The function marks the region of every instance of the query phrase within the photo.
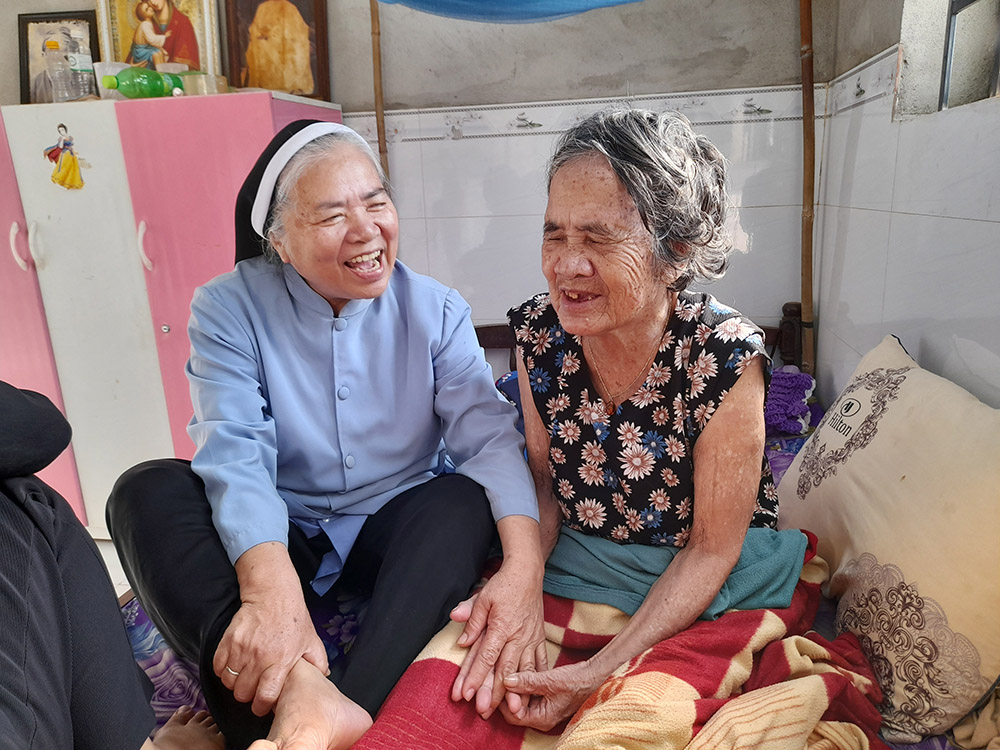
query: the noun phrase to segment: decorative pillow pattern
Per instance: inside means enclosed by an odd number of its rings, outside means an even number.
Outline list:
[[[992,687],[1000,674],[1000,414],[951,382],[920,368],[891,335],[862,359],[849,383],[785,473],[779,486],[779,528],[798,527],[819,535],[818,553],[831,564],[830,594],[839,597],[836,628],[857,635],[883,689],[883,734],[890,742],[915,742],[953,727]]]

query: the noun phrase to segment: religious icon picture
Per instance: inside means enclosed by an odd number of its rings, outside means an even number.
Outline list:
[[[226,0],[228,78],[231,86],[269,89],[329,101],[330,93],[329,66],[327,42],[326,4],[322,0]]]
[[[98,0],[100,34],[106,60],[135,66],[159,69],[200,71],[215,75],[221,70],[218,35],[218,8],[216,0]]]

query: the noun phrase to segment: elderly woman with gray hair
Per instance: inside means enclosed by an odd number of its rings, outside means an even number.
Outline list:
[[[507,721],[547,731],[572,715],[613,671],[655,644],[688,628],[714,600],[740,557],[749,527],[775,527],[778,504],[764,450],[764,400],[770,369],[760,328],[708,294],[688,290],[693,280],[721,278],[732,248],[725,226],[727,204],[725,161],[718,150],[680,115],[621,108],[593,115],[564,134],[551,161],[541,254],[548,290],[508,313],[519,345],[518,375],[529,461],[539,500],[543,549],[547,554],[568,535],[582,545],[632,545],[676,551],[622,631],[590,659],[577,664],[506,676],[504,688],[530,698],[516,711],[501,703]]]
[[[109,525],[128,577],[142,604],[174,650],[198,664],[206,700],[229,746],[335,750],[351,746],[368,727],[389,691],[420,649],[450,618],[466,623],[459,644],[468,648],[467,690],[502,691],[498,676],[535,666],[541,642],[541,559],[536,500],[512,406],[497,392],[471,322],[469,307],[456,292],[412,271],[397,259],[399,221],[378,161],[362,137],[341,125],[300,120],[281,131],[262,154],[239,193],[236,209],[237,267],[197,290],[192,303],[188,368],[194,412],[188,431],[197,446],[193,461],[157,460],[133,468],[117,482],[108,506]],[[310,616],[324,600],[334,606],[341,591],[370,596],[368,608],[350,652],[331,666]],[[497,531],[505,554],[501,568],[472,600],[462,602],[479,579]],[[520,698],[511,693],[509,709],[520,710]]]

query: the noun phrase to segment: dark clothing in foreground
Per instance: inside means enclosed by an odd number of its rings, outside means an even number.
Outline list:
[[[71,428],[56,407],[44,396],[0,382],[0,750],[138,750],[156,724],[149,700],[153,686],[135,663],[112,585],[98,549],[65,500],[56,491],[31,474],[44,468],[68,446]]]

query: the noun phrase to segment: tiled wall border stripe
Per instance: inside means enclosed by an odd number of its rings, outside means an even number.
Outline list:
[[[442,136],[406,137],[399,138],[398,142],[410,143],[421,142],[436,142],[444,140],[469,140],[516,137],[549,136],[563,132],[562,130],[550,129],[536,129],[528,131],[515,131],[499,133],[474,134],[464,135],[460,138],[448,139]],[[781,122],[801,122],[801,116],[787,116],[789,117],[766,118],[739,120],[724,120],[692,121],[692,125],[699,126],[741,124],[755,124]],[[826,114],[817,114],[815,119],[824,119]]]
[[[388,143],[424,143],[470,139],[493,139],[506,137],[559,135],[585,116],[606,106],[621,103],[658,110],[674,109],[686,115],[695,126],[722,126],[756,122],[801,122],[801,87],[794,85],[755,88],[745,88],[699,92],[685,92],[635,96],[540,102],[511,103],[462,107],[427,108],[410,110],[390,110],[385,113]],[[375,115],[371,111],[344,114],[344,122],[355,127],[370,142],[376,142]],[[817,102],[815,120],[825,119],[826,85],[813,87]]]
[[[850,111],[866,104],[889,96],[893,92],[887,92],[883,91],[872,96],[857,100],[851,104],[838,108],[834,113],[826,116],[828,117]]]
[[[888,58],[897,56],[899,45],[897,44],[878,54],[832,80],[828,85],[833,86],[848,80],[856,76],[863,71],[880,63]]]
[[[829,117],[849,111],[864,103],[878,100],[888,96],[895,96],[899,46],[894,45],[883,52],[833,80],[829,85],[829,92],[827,108]]]
[[[426,114],[446,114],[452,112],[483,111],[502,111],[575,106],[604,106],[617,103],[628,104],[668,99],[685,99],[693,97],[711,97],[734,96],[801,91],[801,87],[796,84],[770,87],[710,90],[637,95],[628,97],[617,97],[513,103],[490,105],[460,106],[385,111],[386,117],[393,117]],[[344,112],[342,117],[375,117],[375,111],[360,111],[358,112]],[[817,84],[813,87],[818,90],[825,88],[825,84]]]

